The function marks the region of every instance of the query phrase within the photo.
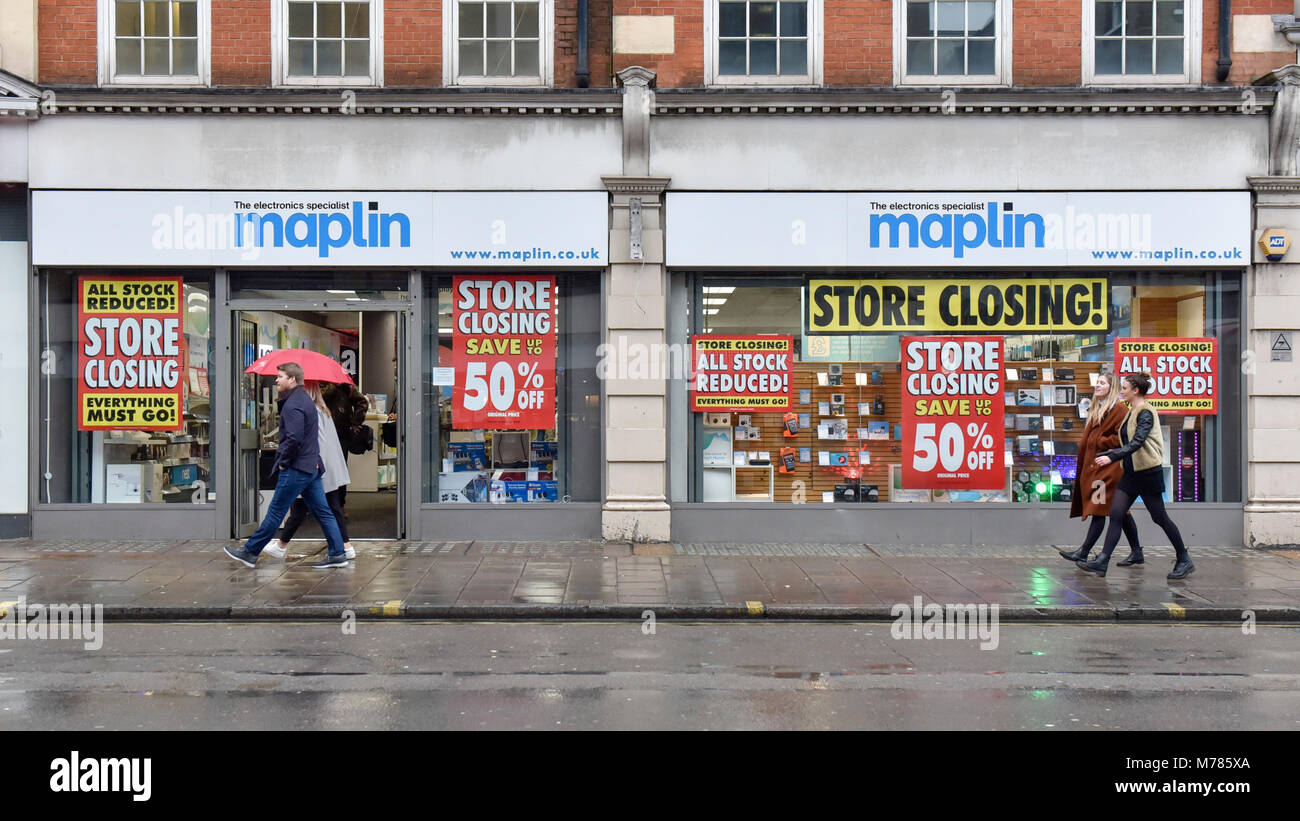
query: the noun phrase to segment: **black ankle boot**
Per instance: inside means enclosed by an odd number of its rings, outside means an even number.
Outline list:
[[[1173,580],[1186,578],[1196,569],[1189,556],[1177,560],[1173,569],[1167,576],[1167,579]]]
[[[1110,557],[1104,554],[1100,554],[1095,560],[1087,562],[1082,561],[1076,562],[1076,566],[1081,569],[1086,571],[1095,573],[1101,577],[1105,577]]]
[[[1144,564],[1144,556],[1141,546],[1132,550],[1127,558],[1117,563],[1118,566],[1125,567]]]
[[[1087,561],[1089,550],[1086,550],[1081,547],[1071,552],[1067,552],[1063,550],[1058,550],[1059,555],[1064,559],[1071,562]]]

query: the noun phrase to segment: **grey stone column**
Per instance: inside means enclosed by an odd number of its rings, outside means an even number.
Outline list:
[[[1257,241],[1266,229],[1285,229],[1294,244],[1300,241],[1300,176],[1250,177],[1256,200],[1253,263],[1247,277],[1245,299],[1248,324],[1243,335],[1245,380],[1248,399],[1246,441],[1249,462],[1247,476],[1247,503],[1244,509],[1244,544],[1257,547],[1300,544],[1300,426],[1300,355],[1289,362],[1271,362],[1271,348],[1278,331],[1294,330],[1293,339],[1300,339],[1300,249],[1293,245],[1280,262],[1268,262]],[[1289,153],[1294,168],[1295,148],[1293,140],[1281,148]],[[1293,107],[1287,115],[1294,119],[1298,112]],[[1295,134],[1294,123],[1288,133]]]
[[[611,195],[610,273],[606,289],[604,345],[599,353],[598,373],[605,388],[605,500],[602,510],[602,535],[606,540],[667,541],[670,537],[670,508],[666,498],[667,476],[666,375],[659,366],[667,337],[667,279],[664,263],[662,199],[669,178],[650,176],[650,120],[654,98],[649,86],[655,75],[642,67],[631,67],[617,74],[623,83],[623,174],[602,177]]]

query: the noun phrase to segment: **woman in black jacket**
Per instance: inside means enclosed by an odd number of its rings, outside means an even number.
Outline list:
[[[1164,508],[1163,438],[1154,413],[1146,404],[1145,397],[1151,388],[1151,376],[1145,372],[1124,377],[1121,381],[1121,397],[1129,403],[1130,409],[1119,431],[1121,446],[1096,456],[1095,463],[1100,468],[1122,459],[1124,471],[1110,509],[1108,526],[1103,552],[1092,562],[1077,561],[1078,568],[1105,576],[1110,557],[1118,542],[1124,518],[1138,497],[1142,498],[1153,521],[1160,526],[1175,548],[1176,560],[1173,570],[1167,575],[1167,579],[1183,579],[1195,569],[1178,529]]]

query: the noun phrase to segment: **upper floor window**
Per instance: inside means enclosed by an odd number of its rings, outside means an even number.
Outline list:
[[[198,85],[208,83],[208,58],[209,0],[99,0],[100,36],[99,72],[101,83],[145,85]]]
[[[719,85],[820,85],[822,76],[821,0],[707,0],[710,9],[706,23],[706,82]]]
[[[1085,13],[1083,68],[1084,82],[1109,85],[1167,83],[1194,83],[1199,81],[1200,4],[1183,0],[1094,0],[1091,14]]]
[[[552,53],[552,0],[448,0],[444,18],[444,53],[452,56],[444,62],[444,79],[447,85],[549,85],[553,82]]]
[[[895,79],[900,84],[936,85],[1002,85],[1010,82],[1011,54],[1011,0],[895,0]]]
[[[272,22],[273,36],[278,45],[273,54],[274,72],[280,85],[382,85],[382,0],[358,0],[346,2],[335,0],[276,0]]]

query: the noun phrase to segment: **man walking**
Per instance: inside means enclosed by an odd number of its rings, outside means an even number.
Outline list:
[[[259,527],[243,546],[223,548],[227,555],[249,567],[254,567],[263,548],[274,535],[292,503],[301,495],[325,534],[329,549],[329,556],[311,566],[320,569],[346,566],[345,551],[335,517],[325,498],[321,480],[322,471],[318,438],[319,424],[316,405],[303,387],[303,371],[298,363],[284,363],[277,368],[276,387],[280,395],[284,397],[279,420],[279,439],[275,467],[279,471],[276,487],[267,514]]]

